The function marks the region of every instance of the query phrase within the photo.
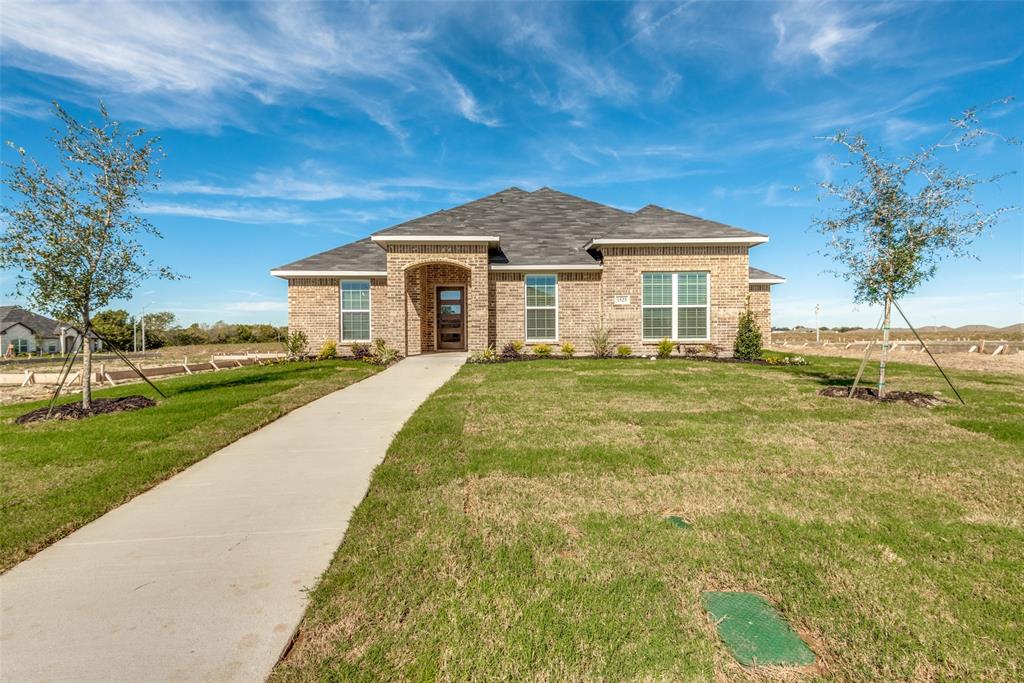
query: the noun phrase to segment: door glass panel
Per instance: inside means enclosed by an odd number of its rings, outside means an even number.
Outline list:
[[[461,300],[462,294],[462,290],[439,290],[439,298],[443,301],[457,301]]]
[[[461,315],[461,304],[441,304],[440,311],[441,315],[447,316],[448,315],[457,316]]]

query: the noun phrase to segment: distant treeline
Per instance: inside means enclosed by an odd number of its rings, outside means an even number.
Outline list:
[[[210,324],[193,323],[185,328],[177,324],[173,312],[154,312],[145,314],[145,346],[149,349],[167,346],[230,343],[247,343],[283,341],[287,335],[287,328],[266,324],[234,324],[221,321]],[[99,312],[93,319],[96,331],[115,347],[124,350],[131,350],[135,346],[142,348],[142,321],[123,310],[116,309]]]

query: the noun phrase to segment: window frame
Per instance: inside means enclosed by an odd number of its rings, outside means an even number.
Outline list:
[[[663,338],[651,338],[644,336],[644,311],[649,308],[663,309],[667,308],[671,310],[671,336],[667,338],[674,343],[709,343],[711,339],[711,312],[712,290],[711,273],[707,270],[673,271],[658,271],[642,271],[640,277],[640,288],[641,310],[640,320],[641,330],[641,338],[644,343],[656,343]],[[679,304],[678,289],[678,275],[694,273],[705,275],[706,293],[706,300],[705,305]],[[644,277],[650,274],[667,274],[671,276],[672,303],[668,305],[649,305],[644,302]],[[679,318],[678,313],[680,309],[698,309],[703,307],[706,312],[706,335],[700,338],[696,337],[680,338],[678,328]]]
[[[525,274],[523,281],[524,307],[524,339],[526,343],[548,343],[557,342],[559,338],[559,280],[557,272],[552,272],[548,273],[531,273]],[[536,277],[554,277],[555,295],[554,306],[530,306],[527,294],[529,279]],[[529,337],[529,330],[528,318],[530,310],[554,310],[554,317],[555,321],[554,332],[554,336],[550,338]]]
[[[339,280],[339,344],[368,343],[372,341],[372,325],[373,321],[372,304],[372,283],[370,279],[366,278],[352,278]],[[353,313],[367,313],[368,317],[368,324],[367,328],[369,333],[366,339],[345,339],[344,334],[344,315],[346,312]],[[366,283],[367,287],[367,307],[364,309],[346,309],[344,301],[344,289],[343,285],[347,282],[352,283]]]

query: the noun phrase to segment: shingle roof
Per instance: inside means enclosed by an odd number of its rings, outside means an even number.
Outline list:
[[[599,266],[600,254],[587,248],[594,239],[691,239],[750,238],[752,242],[765,241],[764,235],[652,205],[632,213],[545,187],[531,192],[512,187],[459,206],[429,214],[374,233],[375,238],[420,236],[427,237],[499,237],[500,244],[490,250],[490,263],[495,266]],[[356,242],[290,263],[272,271],[278,274],[288,271],[385,271],[386,251],[369,237]]]
[[[69,325],[63,324],[55,320],[34,313],[18,306],[0,306],[0,333],[16,324],[20,324],[36,334],[44,336],[60,336],[60,327],[69,327]]]
[[[352,243],[310,256],[282,266],[276,270],[285,271],[358,271],[381,272],[386,271],[386,251],[379,245],[374,243],[367,237]]]
[[[785,282],[785,278],[757,268],[749,267],[749,272],[748,279],[752,281],[755,280],[777,280],[781,282]]]
[[[600,237],[616,239],[687,239],[735,237],[740,238],[762,238],[766,235],[745,230],[717,222],[675,211],[651,204],[630,215],[625,221]]]

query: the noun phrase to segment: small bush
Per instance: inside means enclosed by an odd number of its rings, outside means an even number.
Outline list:
[[[734,346],[734,356],[746,360],[754,360],[762,356],[762,336],[748,302],[748,307],[740,316],[738,330]]]
[[[599,358],[606,358],[611,356],[612,352],[611,344],[609,340],[610,332],[605,328],[598,326],[591,330],[590,339],[593,355]]]
[[[492,345],[490,345],[484,349],[472,352],[469,357],[468,362],[473,363],[492,363],[496,361],[499,356]]]
[[[713,358],[717,358],[719,354],[719,347],[713,344],[708,343],[700,346],[699,351],[701,354],[706,355]]]
[[[797,356],[786,356],[782,357],[772,356],[764,358],[765,362],[770,365],[797,366],[807,365],[808,363],[803,357]]]
[[[322,346],[317,356],[317,360],[329,360],[337,357],[337,346],[335,340],[326,340]]]
[[[399,354],[397,350],[387,345],[386,340],[379,339],[374,342],[372,350],[369,355],[365,356],[363,360],[374,365],[387,366],[399,359]]]
[[[369,344],[358,342],[353,342],[350,347],[352,355],[356,360],[361,360],[371,355],[371,350]]]
[[[519,360],[522,356],[523,342],[518,340],[514,340],[507,343],[503,348],[501,354],[501,358],[508,360]]]
[[[561,354],[566,357],[572,358],[576,352],[576,348],[574,344],[570,342],[565,342],[561,347]]]
[[[533,352],[537,357],[542,358],[546,358],[550,356],[552,352],[552,348],[550,344],[544,343],[540,343],[533,346]]]
[[[629,345],[621,344],[616,349],[617,356],[621,358],[626,358],[632,356],[632,349]]]
[[[657,350],[657,357],[662,359],[669,358],[676,345],[665,337],[658,343]]]
[[[305,333],[301,331],[296,331],[287,336],[285,342],[285,351],[290,359],[301,358],[305,356],[308,348],[308,339]]]

